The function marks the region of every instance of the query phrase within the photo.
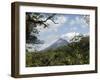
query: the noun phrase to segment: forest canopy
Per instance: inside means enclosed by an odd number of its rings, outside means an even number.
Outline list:
[[[48,50],[41,52],[27,52],[26,55],[26,67],[41,66],[47,66],[62,65],[76,65],[89,64],[89,36],[85,36],[87,37],[82,37],[80,41],[76,42],[77,41],[72,42],[65,46],[62,46],[54,50]]]

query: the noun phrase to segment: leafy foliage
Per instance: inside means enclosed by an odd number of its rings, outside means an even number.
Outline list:
[[[85,64],[89,64],[89,36],[84,37],[82,36],[80,40],[81,41],[74,41],[68,44],[69,45],[62,46],[54,50],[50,50],[39,52],[27,52],[26,55],[26,67],[41,66],[48,66],[63,65],[78,65]]]
[[[39,40],[37,36],[39,35],[39,29],[38,31],[37,26],[41,26],[41,25],[45,28],[46,28],[50,25],[46,23],[48,22],[46,21],[51,20],[54,24],[58,24],[55,22],[55,18],[53,17],[57,14],[46,14],[48,13],[44,14],[40,13],[35,13],[27,12],[26,15],[26,43],[29,44],[43,44],[43,41]]]

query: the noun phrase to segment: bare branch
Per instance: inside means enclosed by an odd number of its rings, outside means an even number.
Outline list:
[[[50,16],[45,20],[42,22],[46,22],[46,21],[51,19],[57,14],[53,14]]]
[[[59,24],[57,23],[52,19],[49,19],[55,24]]]

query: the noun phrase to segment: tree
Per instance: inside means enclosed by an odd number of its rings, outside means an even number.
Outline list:
[[[74,36],[72,39],[72,41],[68,46],[73,49],[69,51],[71,51],[70,55],[72,56],[73,64],[84,64],[82,63],[87,64],[89,63],[89,36],[77,35],[79,36]]]
[[[55,22],[55,18],[54,18],[56,14],[49,14],[45,13],[47,14],[39,13],[33,13],[29,12],[27,13],[26,14],[26,43],[29,44],[43,44],[43,41],[39,40],[37,36],[38,36],[39,32],[39,29],[38,31],[37,26],[41,26],[41,25],[45,28],[46,28],[50,25],[46,23],[49,19],[50,20],[55,24],[58,24]]]
[[[83,23],[85,23],[88,27],[90,24],[90,16],[88,15],[84,15],[82,16],[81,17],[82,21],[83,19]]]

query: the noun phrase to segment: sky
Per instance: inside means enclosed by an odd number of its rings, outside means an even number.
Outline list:
[[[84,17],[86,15],[83,15],[79,14],[81,15],[77,14],[56,14],[55,17],[55,22],[59,24],[54,24],[51,20],[47,20],[49,21],[45,22],[49,24],[48,28],[43,28],[43,26],[37,26],[37,29],[40,31],[38,37],[39,39],[44,41],[44,44],[40,45],[40,50],[41,50],[47,47],[52,44],[57,40],[60,38],[67,39],[65,40],[70,41],[70,39],[76,35],[77,35],[81,34],[86,35],[84,34],[89,35],[89,23],[86,22],[86,18],[85,20]],[[87,15],[87,19],[89,22],[89,15]],[[46,14],[45,12],[44,14]]]

